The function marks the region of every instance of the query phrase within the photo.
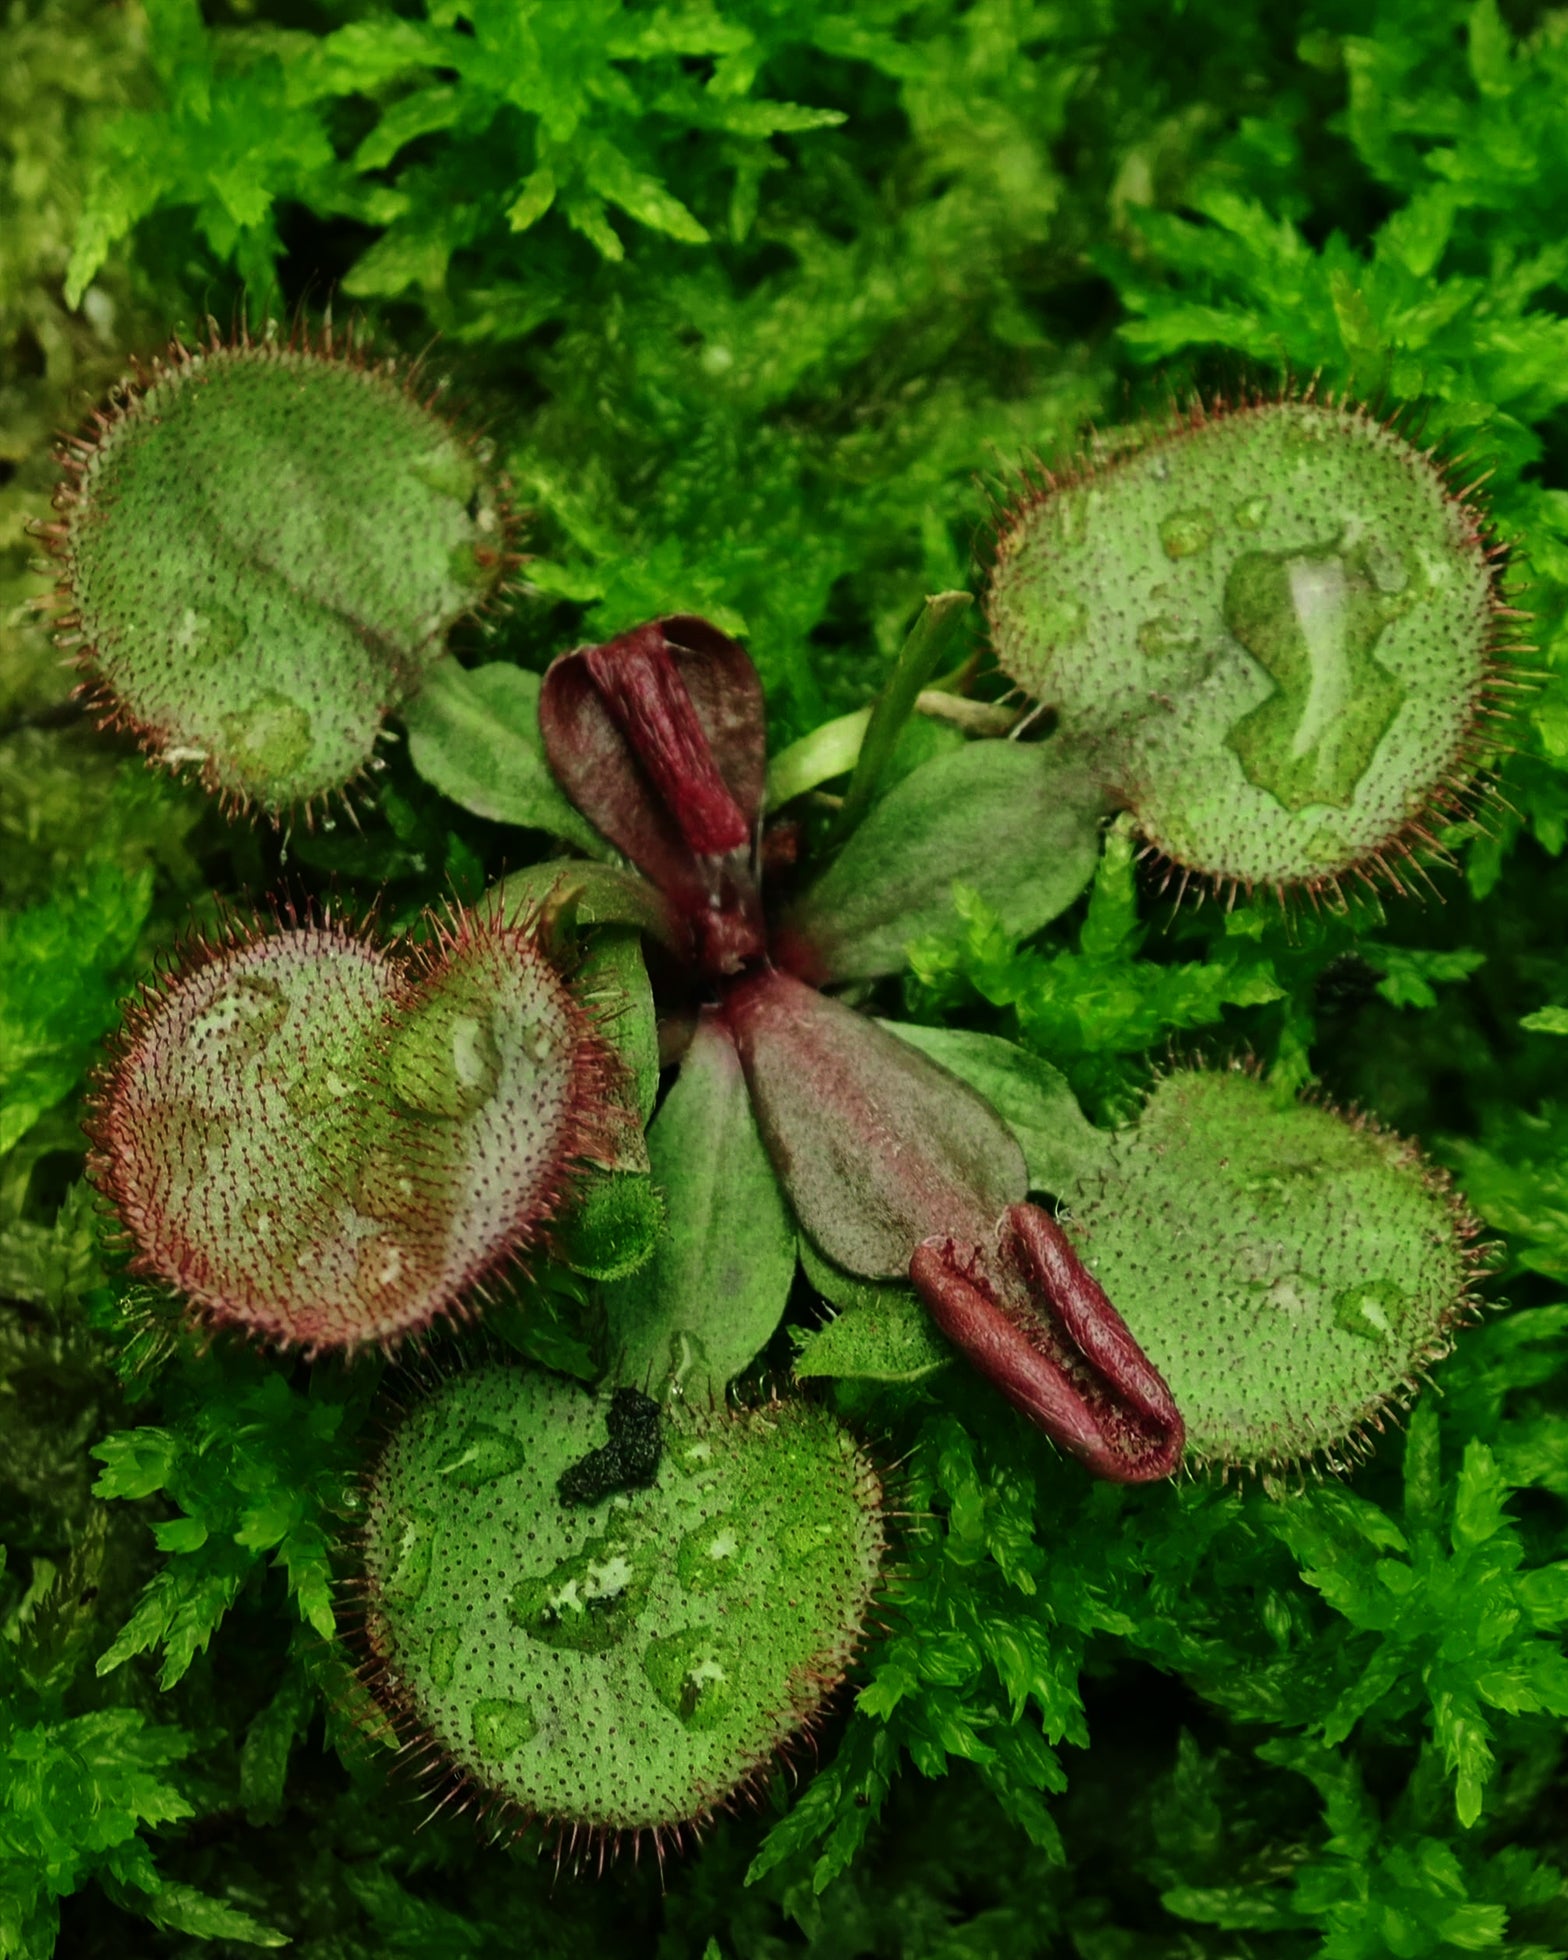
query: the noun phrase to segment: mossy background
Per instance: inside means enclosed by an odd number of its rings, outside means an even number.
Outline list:
[[[1518,3],[928,0],[471,0],[473,4],[10,0],[0,30],[0,1380],[0,1953],[165,1956],[289,1943],[312,1960],[388,1955],[929,1956],[1544,1955],[1568,1951],[1568,1547],[1568,872],[1568,241],[1568,13]],[[907,1010],[1011,1034],[1067,1071],[1095,1116],[1122,1116],[1172,1041],[1235,1053],[1423,1137],[1503,1240],[1484,1321],[1348,1480],[1192,1482],[1134,1493],[1089,1483],[962,1378],[865,1399],[857,1414],[907,1460],[896,1598],[839,1714],[756,1814],[717,1824],[700,1855],[579,1882],[388,1794],[377,1750],[355,1744],[328,1591],[370,1425],[376,1369],[289,1368],[220,1346],[203,1355],[136,1333],[80,1179],[83,1078],[120,995],[224,895],[381,891],[390,922],[516,866],[542,841],[455,812],[395,759],[365,826],[287,839],[227,823],[65,706],[70,679],[27,605],[52,434],[170,329],[328,304],[439,369],[495,442],[528,515],[525,593],[458,654],[527,663],[657,613],[697,609],[748,638],[780,742],[873,694],[922,592],[979,580],[996,496],[1031,459],[1186,396],[1308,378],[1404,409],[1491,497],[1545,674],[1500,753],[1501,796],[1456,832],[1439,902],[1358,897],[1346,916],[1162,904],[1114,832],[1090,900],[1025,949],[971,905],[961,934],[920,947]],[[583,1301],[548,1272],[497,1316],[499,1335],[560,1367],[588,1368]]]

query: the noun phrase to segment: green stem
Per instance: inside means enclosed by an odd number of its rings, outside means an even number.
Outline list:
[[[954,591],[928,597],[904,644],[890,680],[874,705],[843,807],[835,822],[828,842],[838,845],[852,832],[869,807],[899,735],[915,707],[920,692],[934,676],[961,617],[972,603],[970,594]]]

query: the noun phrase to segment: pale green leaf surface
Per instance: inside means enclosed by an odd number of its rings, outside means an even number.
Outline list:
[[[1064,910],[1088,884],[1098,857],[1103,799],[1088,775],[1044,746],[990,741],[971,744],[915,770],[878,802],[788,917],[785,928],[809,947],[812,969],[832,981],[900,972],[912,942],[957,923],[953,887],[960,882],[975,891],[1013,937],[1028,936]]]
[[[467,810],[492,820],[544,831],[597,856],[608,853],[604,841],[566,799],[548,768],[538,721],[539,677],[502,662],[466,670],[450,659],[435,666],[403,714],[412,761],[424,779]]]
[[[686,1398],[721,1394],[771,1337],[783,1313],[797,1261],[795,1231],[756,1125],[734,1044],[713,1020],[702,1020],[677,1078],[647,1135],[653,1178],[664,1194],[669,1226],[647,1266],[606,1294],[614,1378],[658,1394],[673,1375]]]
[[[884,1019],[879,1025],[916,1047],[978,1091],[1005,1120],[1023,1149],[1032,1188],[1069,1198],[1081,1179],[1108,1161],[1110,1139],[1087,1120],[1065,1077],[1048,1063],[1000,1037],[959,1029],[936,1028]]]

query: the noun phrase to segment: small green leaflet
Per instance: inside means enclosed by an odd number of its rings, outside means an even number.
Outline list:
[[[450,658],[435,667],[403,714],[413,766],[428,783],[465,809],[490,820],[545,831],[599,858],[608,855],[608,845],[564,797],[548,767],[538,724],[539,676],[501,661],[467,671]]]
[[[769,1340],[782,1317],[796,1268],[795,1232],[759,1134],[734,1044],[713,1019],[702,1019],[680,1073],[647,1136],[654,1181],[664,1191],[670,1223],[647,1266],[605,1294],[614,1379],[656,1394],[673,1377],[688,1400],[722,1391]]]
[[[572,978],[573,992],[594,1015],[600,1029],[630,1071],[628,1102],[638,1115],[638,1131],[652,1114],[657,1097],[660,1070],[655,1009],[651,986],[641,951],[640,934],[634,929],[606,927],[596,931]],[[619,1168],[646,1168],[646,1153],[638,1152],[632,1165],[620,1164]]]
[[[944,1367],[954,1356],[910,1287],[863,1281],[832,1266],[802,1237],[799,1243],[802,1263],[809,1281],[840,1310],[817,1329],[796,1335],[797,1353],[793,1371],[802,1379],[821,1377],[903,1383],[918,1381]]]

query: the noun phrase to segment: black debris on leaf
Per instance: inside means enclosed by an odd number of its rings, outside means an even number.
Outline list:
[[[563,1505],[591,1505],[612,1493],[650,1486],[656,1479],[662,1448],[659,1403],[633,1387],[620,1387],[614,1393],[607,1419],[608,1442],[562,1472],[557,1488]]]

